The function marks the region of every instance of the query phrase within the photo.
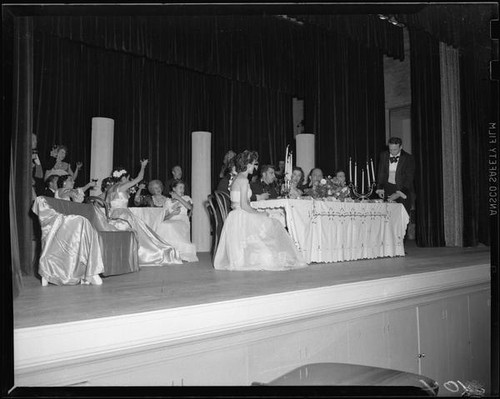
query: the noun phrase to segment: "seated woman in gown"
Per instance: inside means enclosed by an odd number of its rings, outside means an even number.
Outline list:
[[[145,183],[140,183],[134,197],[134,205],[138,206],[153,207],[164,207],[167,201],[167,197],[162,194],[163,190],[163,184],[160,180],[156,180],[156,179],[149,182],[148,187],[149,195],[143,195],[142,192],[145,187]]]
[[[170,243],[178,250],[183,261],[192,262],[197,262],[196,247],[191,241],[190,236],[190,222],[188,214],[192,209],[192,201],[190,197],[184,194],[185,185],[182,180],[173,183],[170,194],[171,198],[167,198],[164,206],[166,210],[164,220],[159,225],[156,231],[159,235]]]
[[[59,177],[57,182],[58,188],[54,195],[54,198],[59,199],[81,203],[83,202],[86,190],[90,188],[95,186],[95,182],[90,182],[85,186],[81,188],[74,188],[74,178],[70,175],[66,175]]]
[[[144,176],[144,170],[149,160],[141,160],[141,169],[138,175],[135,179],[131,180],[127,171],[121,168],[115,169],[112,175],[117,183],[108,189],[106,199],[110,207],[110,216],[113,218],[119,218],[127,220],[134,231],[138,240],[139,246],[138,256],[140,266],[161,266],[165,264],[181,264],[182,261],[178,252],[173,246],[161,238],[139,218],[135,217],[133,213],[128,209],[129,189],[141,181]],[[114,227],[125,230],[130,228],[124,223],[115,223]]]
[[[304,194],[304,173],[302,168],[295,166],[292,171],[292,175],[290,181],[290,189],[289,196],[292,200],[298,198]]]
[[[248,175],[254,171],[259,155],[253,151],[245,151],[237,155],[235,163],[238,174],[232,183],[230,193],[232,210],[228,215],[224,223],[214,261],[214,268],[221,270],[287,270],[306,267],[307,265],[302,258],[289,235],[278,220],[268,217],[267,213],[257,211],[250,206],[251,191],[248,180]]]
[[[65,145],[58,145],[53,147],[50,155],[55,158],[55,162],[52,167],[52,168],[47,170],[45,174],[45,180],[51,175],[56,175],[63,176],[68,175],[72,176],[75,181],[79,171],[83,164],[81,162],[77,162],[75,172],[73,172],[69,163],[63,161],[66,157],[68,150]]]

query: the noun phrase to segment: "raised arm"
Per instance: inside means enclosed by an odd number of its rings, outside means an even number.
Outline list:
[[[82,162],[78,162],[77,161],[76,166],[74,174],[71,169],[71,168],[70,164],[69,167],[70,175],[71,173],[75,182],[78,175],[79,171],[83,165]]]
[[[125,191],[130,188],[134,186],[144,179],[144,172],[145,168],[148,163],[148,159],[144,159],[142,160],[141,161],[141,168],[137,176],[137,177],[130,181],[122,184],[121,186],[120,184],[120,191]]]

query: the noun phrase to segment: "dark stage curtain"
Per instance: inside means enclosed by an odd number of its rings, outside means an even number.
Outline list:
[[[32,250],[33,234],[33,216],[30,212],[33,199],[32,192],[31,141],[33,110],[33,59],[32,55],[33,49],[32,35],[33,23],[31,17],[23,17],[14,19],[13,59],[12,103],[16,106],[12,108],[12,115],[6,115],[5,118],[13,118],[12,131],[9,198],[11,237],[11,246],[14,292],[17,293],[22,286],[20,274],[33,274]]]
[[[133,176],[139,171],[139,158],[146,157],[150,160],[145,179],[159,178],[163,181],[171,177],[170,170],[173,165],[180,164],[188,181],[191,173],[191,132],[198,130],[212,131],[212,182],[215,187],[224,153],[229,149],[240,151],[246,148],[259,151],[261,162],[277,163],[283,156],[285,145],[293,140],[291,95],[281,92],[191,71],[128,54],[96,48],[45,34],[38,34],[35,49],[35,128],[38,133],[40,152],[47,156],[53,143],[64,143],[69,147],[68,162],[83,161],[85,165],[78,177],[76,186],[82,186],[89,181],[91,122],[93,115],[115,119],[114,154],[114,165],[123,165]],[[53,159],[45,162],[49,166]]]
[[[462,162],[463,210],[464,219],[463,246],[476,246],[479,242],[490,246],[489,206],[488,202],[489,188],[488,178],[489,144],[486,138],[489,127],[488,123],[497,121],[497,104],[492,95],[491,89],[493,82],[489,80],[489,54],[484,54],[484,49],[476,49],[482,55],[465,50],[460,57],[460,80],[462,94],[461,98],[462,132]]]
[[[56,36],[98,47],[140,56],[204,73],[221,76],[229,79],[292,93],[300,66],[301,57],[294,52],[294,45],[300,32],[293,24],[271,16],[246,16],[113,16],[97,17],[89,16],[39,17],[36,21],[38,30],[50,33]]]
[[[403,28],[391,24],[375,15],[300,15],[295,18],[334,32],[345,38],[355,41],[365,47],[376,48],[384,54],[395,59],[404,60],[404,39]]]
[[[331,32],[320,29],[310,29],[307,42],[307,58],[306,74],[308,81],[305,91],[304,108],[306,133],[316,133],[316,164],[327,174],[333,174],[334,170],[340,168],[347,172],[349,157],[358,162],[358,171],[365,166],[368,159],[372,158],[374,163],[378,163],[378,154],[385,148],[385,124],[383,58],[382,53],[375,49],[362,46]]]
[[[416,222],[416,241],[418,246],[445,246],[442,188],[442,147],[441,114],[440,69],[439,41],[426,32],[410,27],[411,87],[412,102],[411,107],[412,152],[415,158]]]

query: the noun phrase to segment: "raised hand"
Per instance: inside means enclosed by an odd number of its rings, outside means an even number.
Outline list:
[[[142,159],[141,161],[140,159],[141,167],[144,168],[147,166],[147,165],[149,161],[147,160],[149,159]]]
[[[140,183],[138,186],[139,190],[141,190],[145,189],[146,185],[144,183]]]
[[[76,168],[79,169],[83,166],[83,163],[79,161],[80,162],[76,162]]]

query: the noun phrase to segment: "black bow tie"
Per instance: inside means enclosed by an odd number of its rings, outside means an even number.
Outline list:
[[[398,162],[399,158],[399,156],[394,156],[396,157],[391,157],[389,158],[390,162],[390,163],[394,163]]]

